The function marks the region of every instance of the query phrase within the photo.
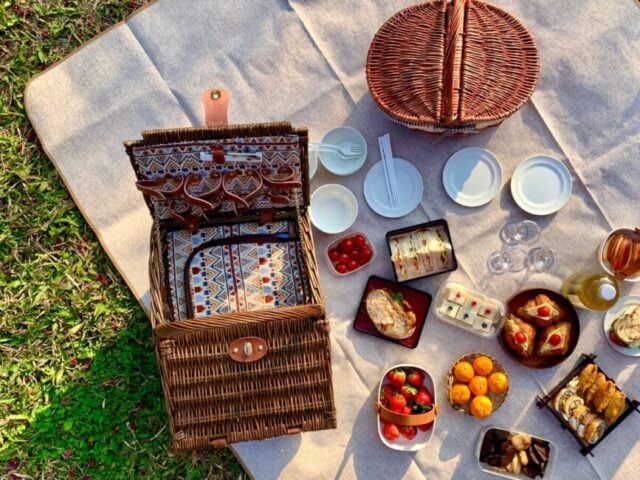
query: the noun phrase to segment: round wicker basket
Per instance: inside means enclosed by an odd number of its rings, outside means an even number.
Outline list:
[[[369,48],[366,66],[366,73],[371,95],[383,113],[392,120],[409,127],[432,133],[471,133],[499,123],[524,105],[535,89],[539,74],[539,53],[533,38],[526,28],[514,17],[502,9],[479,0],[435,0],[401,10],[385,22],[376,34]]]
[[[465,414],[471,415],[469,408],[470,402],[461,405],[454,403],[451,399],[451,389],[456,380],[454,374],[455,365],[462,361],[466,361],[472,363],[477,357],[484,356],[489,357],[493,364],[493,373],[499,372],[508,375],[502,364],[490,355],[482,353],[470,353],[460,358],[455,362],[446,376],[447,394],[447,399],[450,405],[456,410]],[[490,391],[486,393],[493,405],[493,411],[492,413],[499,409],[506,399],[508,392],[508,388],[503,393],[497,394]]]

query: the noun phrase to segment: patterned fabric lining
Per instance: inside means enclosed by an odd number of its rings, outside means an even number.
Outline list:
[[[133,154],[140,173],[143,178],[152,180],[168,175],[186,175],[197,172],[205,178],[211,170],[221,173],[234,170],[244,172],[248,170],[267,169],[276,177],[279,168],[285,166],[293,168],[295,172],[294,180],[302,183],[299,137],[295,135],[257,137],[215,140],[135,147]],[[292,207],[303,204],[302,190],[291,194],[288,205],[274,205],[271,199],[265,194],[260,195],[253,203],[252,208]],[[229,182],[228,188],[241,197],[247,196],[255,187],[254,179],[241,175]],[[246,154],[246,156],[228,156],[224,164],[218,164],[211,160],[202,160],[201,153],[210,154],[212,145],[223,145],[225,154],[238,153]],[[170,218],[168,209],[164,203],[151,199],[156,215],[162,220]],[[229,200],[223,199],[219,212],[233,212],[233,203]],[[185,211],[189,208],[179,199],[175,207],[176,211]],[[196,208],[193,215],[206,217],[200,208]],[[201,187],[209,186],[206,177]],[[261,156],[250,156],[259,152]],[[193,193],[201,193],[196,189]]]
[[[292,306],[308,303],[309,288],[306,267],[299,242],[248,243],[218,246],[203,249],[194,256],[189,266],[184,265],[191,253],[201,245],[210,240],[242,235],[288,233],[296,233],[295,223],[286,221],[276,221],[265,225],[253,223],[206,227],[193,234],[183,230],[169,232],[166,237],[167,247],[167,275],[171,311],[174,320],[188,319],[186,294],[190,296],[195,318],[235,311],[247,311],[282,306]],[[191,268],[190,292],[185,292],[184,277],[185,268]]]

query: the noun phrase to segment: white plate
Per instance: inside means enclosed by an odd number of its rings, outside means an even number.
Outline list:
[[[353,128],[345,126],[341,126],[328,131],[323,137],[321,142],[337,146],[344,142],[351,142],[364,148],[364,153],[360,156],[345,158],[333,152],[320,152],[318,156],[321,162],[327,170],[336,175],[343,176],[352,174],[359,170],[365,162],[367,155],[367,145],[365,139],[358,131]]]
[[[384,170],[382,160],[371,167],[366,176],[364,183],[364,195],[365,199],[372,210],[382,216],[390,218],[396,218],[404,216],[412,212],[418,205],[422,199],[424,187],[422,176],[415,166],[406,160],[395,158],[394,159],[400,204],[397,208],[391,208],[386,184],[384,176]]]
[[[628,348],[617,345],[610,340],[609,336],[609,332],[612,324],[615,319],[627,305],[634,304],[640,304],[640,296],[631,295],[631,296],[620,297],[616,304],[608,310],[605,316],[603,324],[606,339],[615,350],[624,355],[636,357],[640,356],[640,348]]]
[[[314,226],[325,233],[334,234],[343,232],[347,229],[355,222],[358,212],[358,206],[356,198],[350,190],[343,186],[338,184],[327,184],[320,187],[314,191],[311,197],[311,219]]]
[[[469,147],[460,150],[452,155],[447,162],[443,171],[443,182],[445,190],[450,197],[458,204],[469,207],[481,206],[491,201],[500,189],[502,178],[502,172],[499,164],[493,153],[478,147]]]
[[[511,180],[511,192],[516,203],[525,211],[534,215],[547,215],[558,211],[569,199],[572,189],[572,181],[568,170],[562,162],[550,156],[539,155],[526,159],[516,169]]]

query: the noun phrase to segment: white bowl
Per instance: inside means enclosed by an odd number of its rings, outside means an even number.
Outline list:
[[[325,184],[314,191],[311,197],[311,206],[310,210],[312,223],[317,228],[325,233],[334,234],[340,233],[348,229],[355,222],[358,212],[358,204],[356,199],[352,192],[344,186],[337,184]]]
[[[344,142],[351,142],[364,148],[364,153],[360,156],[349,158],[344,158],[336,153],[328,152],[320,152],[319,157],[321,162],[327,170],[336,175],[340,176],[344,176],[352,174],[359,170],[364,165],[367,155],[367,147],[365,139],[358,131],[353,128],[345,126],[341,126],[330,130],[323,136],[322,143],[326,143],[337,146]]]

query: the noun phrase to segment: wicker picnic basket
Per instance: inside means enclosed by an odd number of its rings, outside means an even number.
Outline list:
[[[226,446],[232,443],[337,427],[331,375],[329,325],[325,313],[307,207],[309,200],[307,149],[307,130],[293,128],[286,123],[165,130],[143,132],[143,139],[124,143],[154,219],[149,263],[151,282],[151,318],[174,451]],[[240,174],[246,182],[258,178],[262,191],[252,196],[244,190],[250,184],[237,181]],[[218,255],[219,262],[206,266],[207,258]],[[222,177],[223,189],[210,183]],[[208,272],[203,281],[199,276],[201,270]],[[176,193],[181,180],[182,196]],[[295,252],[278,257],[278,252]]]
[[[371,95],[383,114],[393,121],[415,129],[437,134],[470,133],[498,124],[523,106],[534,91],[539,75],[539,56],[535,42],[528,30],[514,17],[502,9],[479,0],[435,0],[401,10],[385,22],[376,34],[369,48],[366,65],[366,75]]]

